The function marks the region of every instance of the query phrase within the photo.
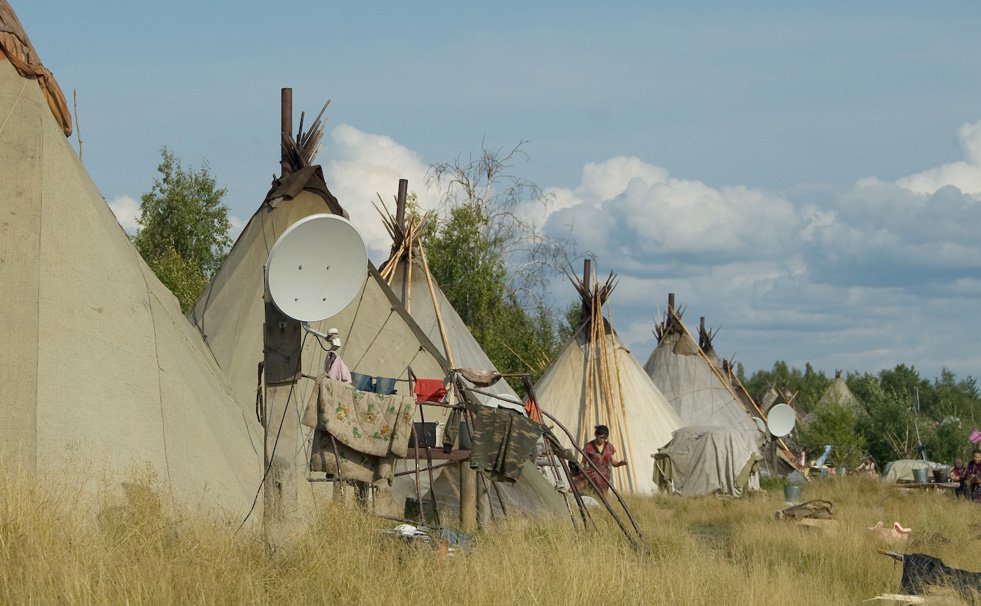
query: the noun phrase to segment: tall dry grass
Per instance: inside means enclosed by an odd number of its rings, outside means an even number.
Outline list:
[[[847,478],[813,483],[805,488],[805,498],[825,498],[837,504],[836,526],[825,530],[806,529],[772,517],[783,506],[782,495],[774,492],[746,499],[656,497],[631,499],[631,508],[646,534],[639,549],[632,548],[612,523],[599,521],[600,529],[583,534],[572,530],[567,519],[547,521],[514,520],[479,533],[467,555],[440,561],[431,548],[407,545],[379,531],[393,525],[342,503],[328,503],[314,524],[287,549],[270,557],[255,529],[235,532],[240,520],[212,518],[168,503],[150,481],[133,481],[123,497],[105,489],[96,499],[79,490],[51,489],[37,478],[0,472],[0,604],[475,604],[856,604],[876,594],[898,590],[901,566],[875,552],[878,547],[933,554],[958,567],[981,571],[981,507],[941,495],[904,493],[870,480]],[[914,529],[910,545],[888,545],[865,530],[879,519],[890,525],[895,519]]]

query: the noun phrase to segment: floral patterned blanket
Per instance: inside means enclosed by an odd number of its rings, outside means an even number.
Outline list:
[[[304,424],[330,433],[339,442],[361,453],[381,457],[392,454],[399,457],[407,456],[408,440],[412,430],[412,420],[416,400],[413,396],[384,395],[356,390],[352,385],[331,379],[322,374],[317,380],[316,386],[311,394],[303,420]]]

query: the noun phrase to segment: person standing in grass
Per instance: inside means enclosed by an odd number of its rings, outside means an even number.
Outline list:
[[[976,503],[981,503],[981,450],[975,450],[972,455],[972,459],[968,464],[966,470],[965,481],[968,492],[968,496]]]
[[[579,487],[581,491],[592,487],[589,481],[590,479],[601,494],[605,495],[609,488],[612,474],[612,468],[628,465],[626,460],[615,461],[616,450],[613,445],[609,443],[609,428],[604,425],[596,425],[594,433],[594,439],[587,443],[583,450],[584,456],[582,467],[582,473],[579,477]]]

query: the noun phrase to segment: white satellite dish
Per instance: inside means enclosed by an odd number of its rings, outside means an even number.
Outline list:
[[[767,432],[767,427],[765,421],[762,419],[756,416],[752,417],[758,428],[761,433],[766,434]]]
[[[266,288],[277,308],[288,317],[305,322],[314,322],[333,316],[344,309],[360,291],[366,280],[368,259],[365,244],[358,230],[343,217],[329,214],[315,214],[303,218],[292,225],[277,239],[269,254],[266,265]]]
[[[786,404],[781,403],[771,407],[767,414],[767,426],[771,434],[777,437],[782,437],[788,435],[794,428],[796,421],[796,414],[792,408]]]

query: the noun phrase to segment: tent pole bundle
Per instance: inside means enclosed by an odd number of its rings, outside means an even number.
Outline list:
[[[591,278],[591,259],[584,262],[584,275],[582,279],[577,276],[571,278],[582,300],[583,308],[589,315],[589,334],[587,343],[585,407],[579,427],[578,444],[583,444],[591,439],[591,425],[601,424],[591,422],[606,419],[611,431],[611,439],[622,444],[626,452],[631,452],[629,432],[627,428],[623,387],[615,347],[607,339],[607,325],[612,326],[612,319],[608,321],[603,312],[604,303],[609,308],[609,296],[617,285],[616,274],[611,272],[603,283]],[[633,491],[638,487],[635,468],[628,465],[626,469],[619,467],[614,470],[616,480]]]

